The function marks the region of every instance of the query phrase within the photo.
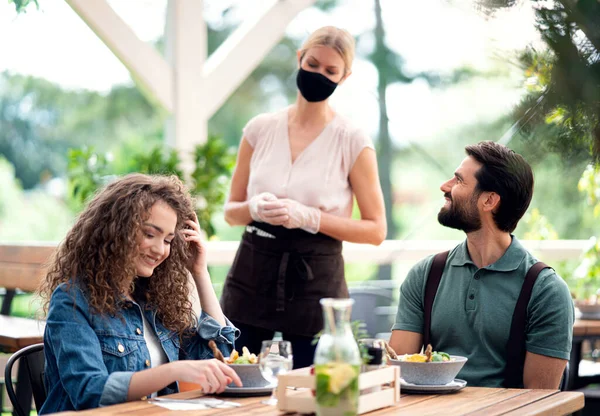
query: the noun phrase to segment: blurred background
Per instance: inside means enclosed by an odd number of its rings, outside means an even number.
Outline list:
[[[439,185],[450,177],[464,156],[464,146],[483,140],[500,141],[523,155],[535,168],[536,188],[532,205],[514,234],[525,240],[577,240],[582,253],[563,261],[540,257],[554,266],[579,299],[594,297],[600,285],[600,245],[594,240],[600,231],[600,174],[596,164],[600,152],[600,4],[596,0],[514,1],[423,0],[416,2],[385,0],[317,0],[293,17],[280,40],[207,120],[207,127],[193,148],[178,151],[169,140],[171,117],[77,13],[72,1],[38,0],[0,1],[0,242],[60,242],[89,196],[114,176],[134,171],[185,174],[199,202],[198,209],[202,225],[211,240],[238,241],[242,228],[228,226],[223,219],[222,208],[243,126],[254,115],[286,106],[295,99],[296,51],[311,31],[328,24],[348,29],[357,39],[357,56],[351,77],[329,100],[334,108],[367,130],[376,144],[389,224],[388,240],[461,240],[464,233],[439,226],[436,215],[443,202]],[[139,39],[153,46],[162,57],[168,55],[168,0],[108,0],[110,6]],[[203,0],[202,5],[207,31],[206,46],[209,57],[245,22],[271,2],[256,0]],[[368,261],[347,264],[347,275],[352,284],[385,279],[397,287],[414,261],[380,265]],[[213,266],[211,271],[217,288],[223,282],[228,266]]]

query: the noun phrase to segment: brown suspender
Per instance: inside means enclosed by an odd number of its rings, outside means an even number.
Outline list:
[[[435,254],[433,261],[426,284],[424,303],[424,320],[423,343],[425,349],[431,342],[431,318],[433,303],[438,289],[449,252],[449,251]]]
[[[544,269],[550,267],[542,262],[537,262],[529,270],[525,278],[513,315],[508,343],[507,344],[507,361],[505,383],[505,387],[518,387],[523,385],[523,370],[526,352],[526,345],[525,347],[526,335],[527,307],[531,296],[534,284],[540,272]]]
[[[535,281],[542,270],[550,267],[542,262],[537,262],[529,270],[526,276],[518,299],[513,314],[509,338],[507,345],[507,364],[505,372],[505,387],[517,388],[523,385],[523,370],[526,351],[525,347],[527,308]],[[424,313],[423,344],[425,348],[431,341],[431,317],[433,304],[449,252],[447,251],[435,255],[433,261],[426,283],[424,303]]]

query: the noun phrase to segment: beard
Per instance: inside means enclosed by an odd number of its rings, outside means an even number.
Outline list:
[[[477,210],[477,200],[480,194],[476,193],[467,201],[462,202],[453,200],[450,194],[446,193],[444,196],[450,199],[450,207],[442,207],[438,215],[438,220],[440,224],[448,227],[461,230],[467,233],[473,232],[479,230],[481,227],[481,219]]]

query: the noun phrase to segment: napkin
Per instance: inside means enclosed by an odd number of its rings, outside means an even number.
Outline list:
[[[221,408],[227,408],[240,407],[239,403],[234,402],[208,398],[204,399],[162,399],[158,398],[150,402],[153,404],[170,410],[180,411],[203,410]]]

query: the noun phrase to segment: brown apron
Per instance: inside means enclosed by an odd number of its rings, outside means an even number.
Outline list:
[[[221,299],[221,306],[226,316],[231,320],[257,327],[296,335],[313,336],[323,328],[323,319],[319,300],[324,297],[348,298],[348,291],[344,276],[344,263],[342,255],[342,245],[340,241],[319,233],[314,235],[299,229],[290,230],[283,227],[253,222],[244,234],[232,266],[226,279]],[[256,228],[276,237],[268,237]]]

